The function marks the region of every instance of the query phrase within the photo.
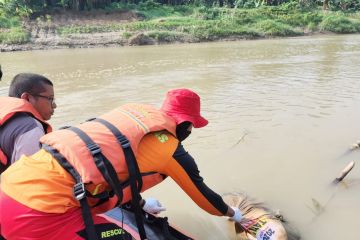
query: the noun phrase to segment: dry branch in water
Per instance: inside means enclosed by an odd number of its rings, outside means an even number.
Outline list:
[[[237,145],[242,141],[244,140],[245,136],[249,134],[247,131],[240,137],[240,139],[230,148],[233,148]]]
[[[358,140],[358,141],[350,146],[350,150],[354,150],[358,148],[360,148],[360,140]]]
[[[349,163],[340,173],[338,177],[336,177],[334,181],[337,182],[339,182],[343,180],[353,168],[355,164],[355,162],[353,161]]]

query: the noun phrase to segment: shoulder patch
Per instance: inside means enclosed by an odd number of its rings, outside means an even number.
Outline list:
[[[166,132],[162,131],[160,132],[155,132],[154,135],[161,143],[164,143],[169,140],[168,136],[167,136]]]

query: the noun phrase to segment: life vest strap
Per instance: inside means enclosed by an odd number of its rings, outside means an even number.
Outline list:
[[[76,127],[71,127],[67,129],[70,130],[76,133],[82,140],[83,141],[93,157],[95,164],[99,171],[118,197],[118,201],[121,203],[123,196],[122,190],[122,186],[115,170],[110,161],[102,154],[100,146],[91,139],[85,132],[80,129]]]
[[[142,186],[142,178],[135,156],[133,152],[129,141],[126,136],[121,133],[120,130],[111,123],[101,118],[97,118],[92,120],[102,124],[108,128],[116,138],[118,142],[123,150],[128,170],[129,176],[130,187],[131,191],[132,199],[131,201],[134,208],[135,217],[137,226],[139,233],[141,239],[146,239],[146,234],[144,226],[144,222],[143,218],[142,209],[140,205],[141,196],[140,193]]]
[[[137,188],[139,192],[141,191],[142,187],[142,178],[135,156],[133,152],[129,141],[126,137],[126,136],[121,133],[119,129],[109,122],[103,119],[99,118],[96,118],[92,120],[98,122],[105,126],[110,130],[117,140],[124,152],[126,162],[128,167],[130,179],[135,178],[137,182]]]
[[[86,194],[85,187],[80,175],[76,169],[55,149],[50,146],[43,144],[42,148],[51,154],[59,163],[74,179],[76,183],[73,188],[74,196],[80,203],[83,218],[85,226],[85,230],[87,235],[87,240],[98,240],[94,224],[89,205],[86,198]]]

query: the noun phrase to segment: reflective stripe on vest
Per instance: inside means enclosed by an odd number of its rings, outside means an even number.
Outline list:
[[[8,121],[17,113],[26,113],[31,115],[40,122],[41,122],[44,127],[44,131],[47,133],[51,132],[52,130],[51,126],[46,122],[36,110],[31,103],[23,99],[11,97],[0,97],[0,127],[6,123]],[[1,149],[0,150],[0,160],[1,166],[0,168],[6,169],[9,164],[7,157]],[[0,170],[1,173],[3,171],[1,170]]]

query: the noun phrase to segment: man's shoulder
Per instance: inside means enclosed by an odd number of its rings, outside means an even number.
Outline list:
[[[26,134],[29,133],[36,132],[40,133],[40,130],[44,130],[38,124],[37,120],[27,114],[19,113],[4,124],[0,128],[0,144],[1,148],[7,156],[11,159],[12,157],[15,142]]]
[[[139,152],[143,155],[155,157],[160,159],[161,158],[171,158],[175,151],[179,143],[179,139],[178,141],[175,136],[174,136],[170,133],[166,131],[158,131],[156,132],[152,132],[145,135],[141,141],[139,145]]]
[[[139,147],[143,150],[154,152],[154,151],[161,152],[168,154],[175,152],[179,142],[176,137],[167,131],[158,131],[156,132],[152,132],[144,136],[144,137],[141,141]]]
[[[167,144],[175,142],[179,142],[178,141],[175,136],[172,135],[172,134],[165,130],[161,131],[152,132],[144,136],[144,140],[147,141],[153,141],[154,143],[161,144]]]
[[[26,132],[38,127],[41,127],[41,123],[38,122],[35,118],[28,114],[24,113],[18,113],[14,116],[7,122],[2,126],[2,131],[17,132]]]

